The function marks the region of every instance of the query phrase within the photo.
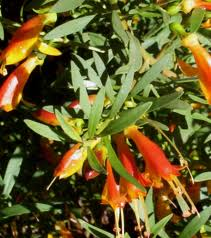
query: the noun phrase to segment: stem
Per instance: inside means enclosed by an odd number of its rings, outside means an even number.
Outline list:
[[[115,226],[116,238],[121,238],[120,233],[119,220],[119,216],[120,208],[116,208],[114,212],[115,218]]]
[[[124,212],[122,207],[120,208],[121,214],[121,225],[122,233],[121,231],[122,235],[122,238],[124,238],[125,227],[124,226]]]

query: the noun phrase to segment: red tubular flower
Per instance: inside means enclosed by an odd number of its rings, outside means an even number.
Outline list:
[[[83,152],[81,148],[80,150],[81,144],[79,143],[77,143],[65,153],[63,157],[56,168],[54,172],[54,176],[57,177],[61,178],[65,178],[70,176],[76,172],[82,167],[84,160]]]
[[[211,56],[206,50],[206,49],[201,46],[198,40],[198,38],[196,34],[192,33],[185,37],[182,41],[183,46],[187,47],[192,53],[195,59],[195,60],[197,67],[197,71],[202,91],[209,104],[211,104],[211,76],[210,78],[211,72]]]
[[[114,136],[114,140],[116,144],[117,148],[117,152],[120,159],[123,165],[126,169],[129,174],[130,174],[135,178],[144,186],[145,186],[149,185],[150,181],[146,181],[143,176],[138,170],[135,161],[135,159],[129,148],[128,144],[126,143],[125,138],[123,134],[118,134]],[[138,197],[146,194],[144,193],[134,185],[129,182],[123,178],[120,179],[121,190],[122,190],[126,193],[129,200],[130,202],[133,198],[134,199],[140,198]]]
[[[47,139],[45,138],[41,138],[40,142],[41,154],[43,158],[49,162],[49,163],[54,165],[58,163],[59,157],[53,149],[52,147],[52,143]]]
[[[182,10],[186,13],[188,13],[192,11],[192,9],[197,8],[202,8],[207,10],[211,10],[211,3],[206,1],[200,0],[183,0],[181,4],[182,6]]]
[[[45,25],[56,21],[56,17],[57,17],[55,13],[47,13],[49,14],[38,15],[30,19],[21,26],[14,34],[9,44],[2,52],[0,56],[0,61],[2,65],[1,69],[1,73],[4,74],[4,66],[7,65],[15,64],[21,61],[30,55],[30,54],[35,47],[38,42],[39,39],[39,35]]]
[[[117,147],[117,152],[120,159],[127,172],[139,181],[143,186],[147,186],[151,185],[151,181],[145,179],[143,175],[138,171],[133,154],[132,154],[128,145],[126,142],[125,137],[123,133],[119,134],[117,134],[113,137]],[[139,232],[141,232],[140,217],[138,209],[138,199],[141,203],[144,211],[144,218],[146,230],[146,236],[149,237],[150,235],[150,227],[149,223],[147,210],[146,206],[144,202],[144,197],[146,194],[134,185],[129,182],[123,178],[121,176],[120,181],[120,189],[123,194],[126,194],[128,202],[132,202],[134,209],[135,215],[137,222]]]
[[[125,130],[125,135],[129,138],[133,140],[144,159],[145,163],[145,173],[146,177],[152,181],[153,186],[159,188],[163,185],[161,179],[163,179],[167,181],[173,190],[178,200],[181,201],[182,197],[182,194],[184,194],[189,202],[192,208],[192,213],[198,212],[196,208],[189,196],[180,182],[177,177],[180,175],[179,170],[182,168],[179,166],[171,165],[171,164],[166,157],[164,153],[160,147],[139,131],[137,126],[131,126]],[[183,211],[184,216],[190,215],[189,208],[187,205],[187,210]]]
[[[43,109],[40,109],[35,111],[32,114],[35,118],[49,125],[58,126],[59,124],[59,123],[54,113],[48,111]]]
[[[109,160],[108,159],[106,164],[107,174],[106,183],[105,183],[101,198],[102,198],[102,204],[109,204],[112,208],[114,210],[115,218],[115,228],[117,235],[117,237],[120,237],[119,220],[120,216],[119,215],[121,210],[122,229],[122,234],[124,234],[124,229],[123,225],[124,223],[123,212],[123,208],[125,205],[126,199],[125,195],[120,193],[120,187],[116,182],[113,173],[111,165]]]
[[[1,108],[6,111],[10,111],[14,109],[19,103],[22,97],[22,92],[27,81],[31,73],[37,65],[42,65],[43,61],[38,59],[38,57],[34,55],[30,57],[13,71],[3,83],[0,88],[0,108]]]
[[[108,204],[115,210],[118,208],[124,207],[125,205],[126,200],[125,196],[120,193],[120,186],[116,183],[112,169],[112,168],[110,163],[108,159],[106,164],[107,176],[106,181],[102,194],[102,204]]]
[[[65,153],[63,157],[56,168],[54,172],[54,176],[59,178],[60,179],[68,177],[82,169],[83,164],[85,160],[87,157],[87,149],[88,145],[91,149],[93,148],[99,143],[99,139],[95,139],[97,140],[91,140],[86,142],[86,144],[77,143]]]

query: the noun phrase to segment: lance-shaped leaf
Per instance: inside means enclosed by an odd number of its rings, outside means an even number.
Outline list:
[[[68,123],[60,112],[56,109],[55,111],[56,117],[58,120],[63,130],[71,139],[76,141],[81,142],[82,140],[76,130],[69,124]]]
[[[122,131],[123,130],[127,127],[133,124],[145,113],[151,108],[149,107],[153,104],[151,102],[147,102],[147,103],[142,104],[132,109],[130,109],[121,113],[119,118],[114,120],[110,122],[106,128],[105,128],[101,134],[103,136],[108,135],[115,134]]]
[[[103,109],[105,97],[105,88],[101,88],[101,89],[97,95],[94,104],[92,106],[89,117],[88,126],[88,130],[89,136],[91,139],[94,135],[98,124],[101,118],[101,116]]]
[[[78,32],[83,30],[95,16],[96,15],[89,15],[91,16],[86,16],[75,19],[62,24],[58,26],[51,31],[45,35],[44,39],[49,40],[65,36]]]
[[[50,126],[30,120],[27,119],[25,120],[24,121],[29,128],[38,134],[51,140],[60,141],[61,141],[65,139],[60,135],[53,129]]]

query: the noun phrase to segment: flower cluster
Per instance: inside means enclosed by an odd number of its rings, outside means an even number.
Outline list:
[[[100,173],[90,168],[86,162],[89,148],[93,149],[96,158],[101,166],[106,168],[107,174],[105,184],[102,193],[102,204],[107,204],[111,206],[115,215],[115,230],[117,238],[124,237],[124,213],[123,211],[126,204],[129,203],[133,206],[137,223],[137,230],[140,232],[141,236],[148,237],[150,236],[150,221],[149,223],[147,208],[144,202],[144,200],[146,193],[124,178],[120,176],[119,182],[116,181],[110,161],[109,154],[106,148],[103,144],[103,140],[99,138],[94,140],[89,140],[85,142],[75,144],[64,154],[54,172],[54,177],[53,181],[58,177],[61,179],[66,178],[77,172],[81,171],[84,166],[83,173],[87,180],[96,178]],[[139,130],[137,126],[133,125],[125,129],[123,133],[117,134],[111,138],[115,145],[118,157],[128,174],[129,174],[137,180],[140,185],[146,188],[151,187],[158,189],[163,188],[165,180],[165,188],[167,182],[172,190],[174,197],[168,199],[170,200],[175,198],[177,200],[182,212],[183,217],[186,217],[198,212],[193,202],[178,178],[180,175],[181,166],[176,165],[172,165],[161,148],[142,133]],[[145,163],[145,168],[142,172],[139,169],[136,158],[132,152],[127,140],[132,140],[139,152],[143,157],[142,163]],[[141,225],[141,220],[138,208],[138,203],[141,203],[143,209],[145,226]],[[120,220],[121,222],[121,229],[120,226]]]
[[[41,53],[51,55],[57,56],[61,54],[59,50],[45,43],[40,40],[40,34],[44,27],[44,26],[56,22],[57,15],[53,13],[46,14],[38,15],[30,19],[21,26],[14,34],[8,46],[1,52],[0,57],[1,68],[0,69],[0,74],[7,75],[7,71],[5,66],[10,65],[16,64],[24,60],[7,78],[3,83],[0,88],[0,108],[6,111],[10,111],[14,109],[19,103],[22,97],[22,93],[25,85],[30,75],[37,65],[42,65],[44,61],[44,56],[41,60],[33,51],[38,49]]]

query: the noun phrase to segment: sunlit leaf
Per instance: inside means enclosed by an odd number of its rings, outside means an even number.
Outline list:
[[[53,6],[50,10],[50,12],[54,12],[59,13],[61,12],[72,11],[81,5],[85,0],[76,0],[72,1],[68,0],[58,0]]]
[[[14,152],[7,165],[7,166],[3,181],[4,185],[4,188],[2,194],[7,197],[10,193],[12,191],[14,184],[15,186],[15,181],[18,176],[20,172],[21,167],[23,159],[23,156],[21,151],[20,148],[17,147]]]
[[[44,39],[49,40],[65,36],[78,32],[82,31],[89,23],[95,16],[96,15],[89,15],[91,16],[87,16],[76,18],[78,19],[71,20],[56,27],[45,35]]]
[[[139,105],[136,107],[132,109],[128,109],[128,110],[121,113],[119,118],[112,121],[109,124],[101,134],[102,134],[102,136],[114,134],[119,132],[123,130],[129,126],[133,124],[146,112],[151,108],[149,107],[153,104],[151,102],[147,102],[149,103],[146,103]]]
[[[101,89],[98,94],[97,93],[96,99],[93,105],[92,105],[89,117],[88,126],[88,130],[89,136],[91,139],[94,135],[99,122],[101,118],[101,115],[103,110],[105,95],[105,88],[101,88]]]
[[[108,232],[104,231],[104,230],[94,226],[80,219],[78,219],[82,227],[88,231],[93,235],[96,237],[103,238],[114,238],[114,235]]]
[[[30,120],[27,119],[25,120],[24,121],[29,128],[38,134],[51,140],[60,141],[64,139],[63,137],[56,133],[54,129],[53,130],[50,126]]]
[[[211,172],[205,172],[203,173],[202,173],[196,176],[194,179],[195,182],[200,182],[204,181],[211,180]]]
[[[197,9],[194,9],[190,18],[190,32],[196,32],[199,28],[204,18],[206,12],[205,9],[199,8],[195,8]]]
[[[205,208],[201,213],[200,211],[200,218],[199,216],[195,216],[186,226],[179,236],[179,238],[184,238],[191,237],[197,233],[200,229],[207,221],[211,215],[211,207],[207,207],[209,208]]]
[[[64,132],[73,140],[80,142],[82,141],[79,135],[73,127],[69,124],[68,123],[60,112],[56,109],[55,111],[56,117],[58,120]]]

